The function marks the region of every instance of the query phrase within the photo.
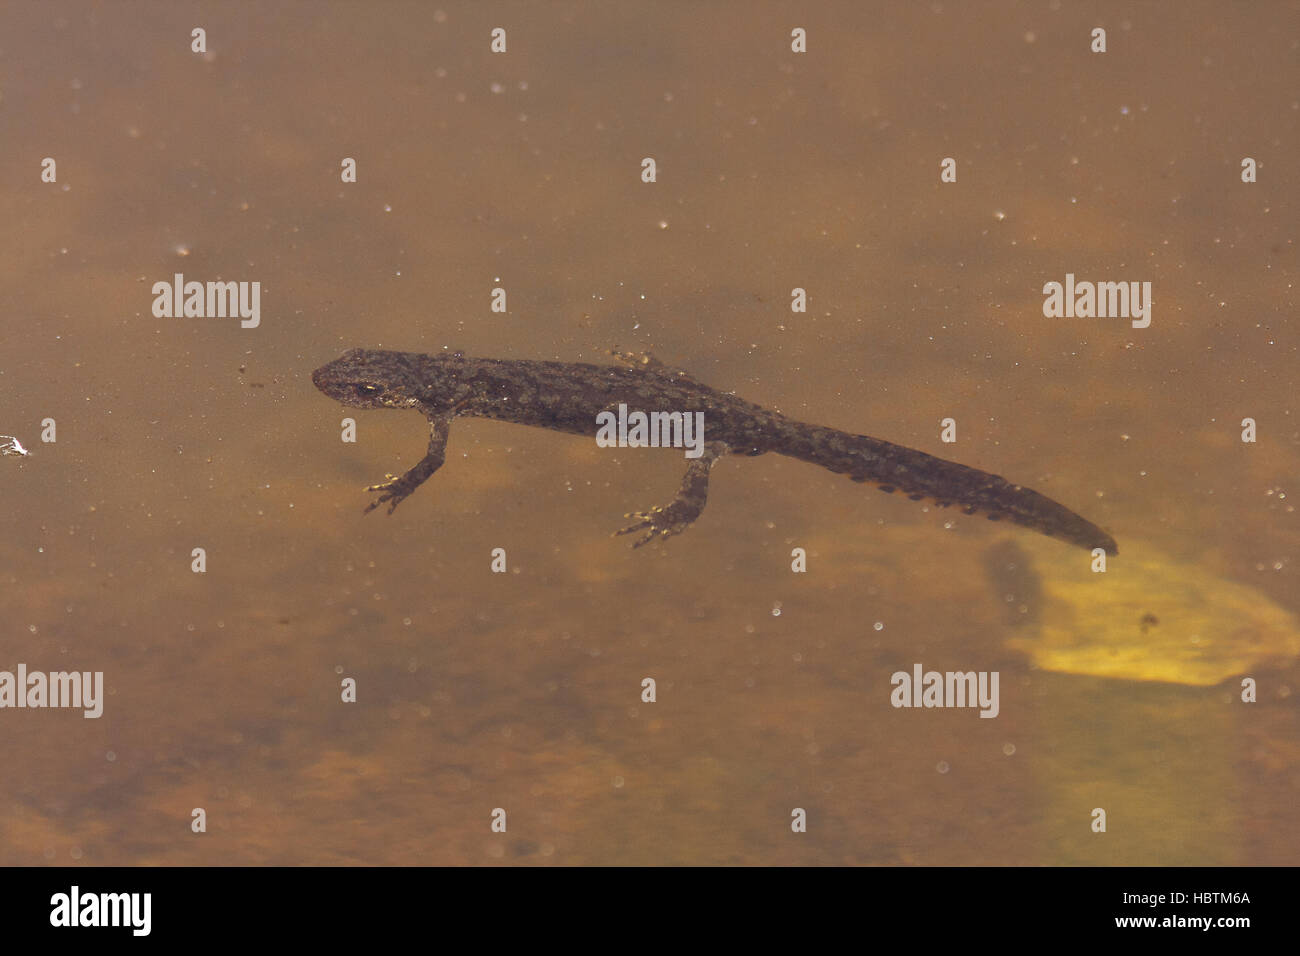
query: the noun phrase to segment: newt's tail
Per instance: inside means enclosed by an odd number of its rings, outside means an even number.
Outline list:
[[[1117,544],[1109,534],[1057,502],[1029,488],[1008,482],[1002,477],[886,441],[814,425],[800,425],[800,448],[773,450],[849,476],[854,481],[875,483],[885,492],[901,491],[913,500],[933,499],[940,507],[959,506],[966,515],[984,511],[989,520],[1004,519],[1090,550],[1099,547],[1112,556],[1118,553]]]

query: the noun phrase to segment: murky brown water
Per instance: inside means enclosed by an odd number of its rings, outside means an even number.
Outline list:
[[[0,459],[0,668],[103,670],[108,698],[98,721],[68,711],[0,709],[0,863],[474,863],[1295,863],[1300,842],[1295,660],[1260,661],[1258,704],[1240,704],[1237,677],[1211,687],[1043,671],[1003,644],[1015,627],[986,568],[989,549],[1021,531],[930,510],[777,455],[721,463],[706,514],[685,536],[636,552],[611,535],[627,512],[666,502],[681,478],[679,453],[602,450],[579,438],[485,421],[456,422],[445,467],[392,516],[362,514],[366,485],[422,454],[425,429],[416,413],[359,412],[360,442],[339,443],[340,408],[312,388],[310,371],[351,346],[598,362],[609,347],[648,349],[706,381],[802,418],[893,440],[1022,480],[1084,513],[1125,543],[1137,542],[1300,613],[1296,324],[1297,7],[1294,3],[1145,5],[895,5],[870,11],[847,1],[793,14],[782,4],[261,4],[202,9],[170,4],[9,4],[0,14],[1,426],[36,454]],[[890,673],[914,665],[1001,672],[1001,714],[891,708]],[[151,285],[174,275],[262,282],[262,323],[153,317]],[[1153,323],[1042,317],[1042,283],[1079,277],[1153,282]],[[1107,28],[1109,53],[1088,52],[1091,27]],[[1259,183],[1238,181],[1242,156],[1259,160]],[[942,157],[958,159],[958,184],[939,184]],[[958,420],[958,445],[939,442],[939,419]],[[809,573],[790,573],[791,548],[809,549]],[[793,26],[808,29],[808,54],[788,50]],[[490,573],[491,549],[506,548],[510,574]],[[358,183],[339,182],[342,157],[358,159]],[[809,290],[809,312],[790,314],[794,286]],[[194,26],[207,29],[208,56],[189,51]],[[1260,422],[1256,445],[1238,441],[1245,416]],[[488,52],[495,26],[507,28],[508,54]],[[508,314],[488,309],[496,285],[509,290]],[[808,833],[789,832],[793,807],[808,810]],[[658,183],[639,182],[644,156],[657,158]],[[1108,833],[1089,831],[1094,806],[1108,810]],[[357,680],[358,703],[340,703],[342,678]],[[43,157],[57,160],[57,184],[39,181]],[[193,808],[207,810],[208,833],[189,832]],[[658,702],[639,701],[645,676],[658,680]],[[207,573],[190,572],[193,548],[207,549]],[[42,419],[57,421],[57,443],[40,442]],[[496,807],[508,811],[507,833],[489,831]]]

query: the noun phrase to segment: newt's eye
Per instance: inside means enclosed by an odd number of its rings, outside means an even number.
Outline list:
[[[357,396],[363,398],[369,398],[378,396],[383,392],[382,388],[374,385],[359,383],[354,386]]]

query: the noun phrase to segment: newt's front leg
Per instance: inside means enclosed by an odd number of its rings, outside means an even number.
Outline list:
[[[389,501],[389,514],[444,463],[446,442],[449,434],[450,417],[429,417],[430,437],[426,454],[420,461],[400,476],[388,475],[385,482],[369,486],[366,491],[382,491],[385,492],[365,509],[366,514]]]
[[[615,533],[617,536],[645,530],[646,534],[634,543],[633,547],[639,547],[658,537],[667,537],[682,532],[700,516],[706,504],[710,469],[717,460],[729,450],[724,442],[708,442],[701,457],[690,460],[680,488],[674,500],[666,506],[655,508],[647,512],[630,513],[624,517],[640,519],[637,522]]]

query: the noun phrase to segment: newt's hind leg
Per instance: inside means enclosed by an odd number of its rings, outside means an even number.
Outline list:
[[[635,523],[615,533],[621,535],[645,531],[645,535],[633,543],[633,547],[639,547],[658,537],[665,538],[682,532],[696,520],[704,509],[707,499],[709,472],[715,462],[729,450],[724,442],[708,442],[701,457],[690,460],[680,488],[671,504],[644,512],[629,513],[626,517],[638,519]]]
[[[387,475],[384,482],[369,486],[364,490],[385,492],[365,509],[367,513],[389,502],[388,514],[393,513],[397,506],[436,471],[444,463],[446,442],[448,437],[450,417],[430,417],[430,437],[426,454],[422,459],[400,476]]]

